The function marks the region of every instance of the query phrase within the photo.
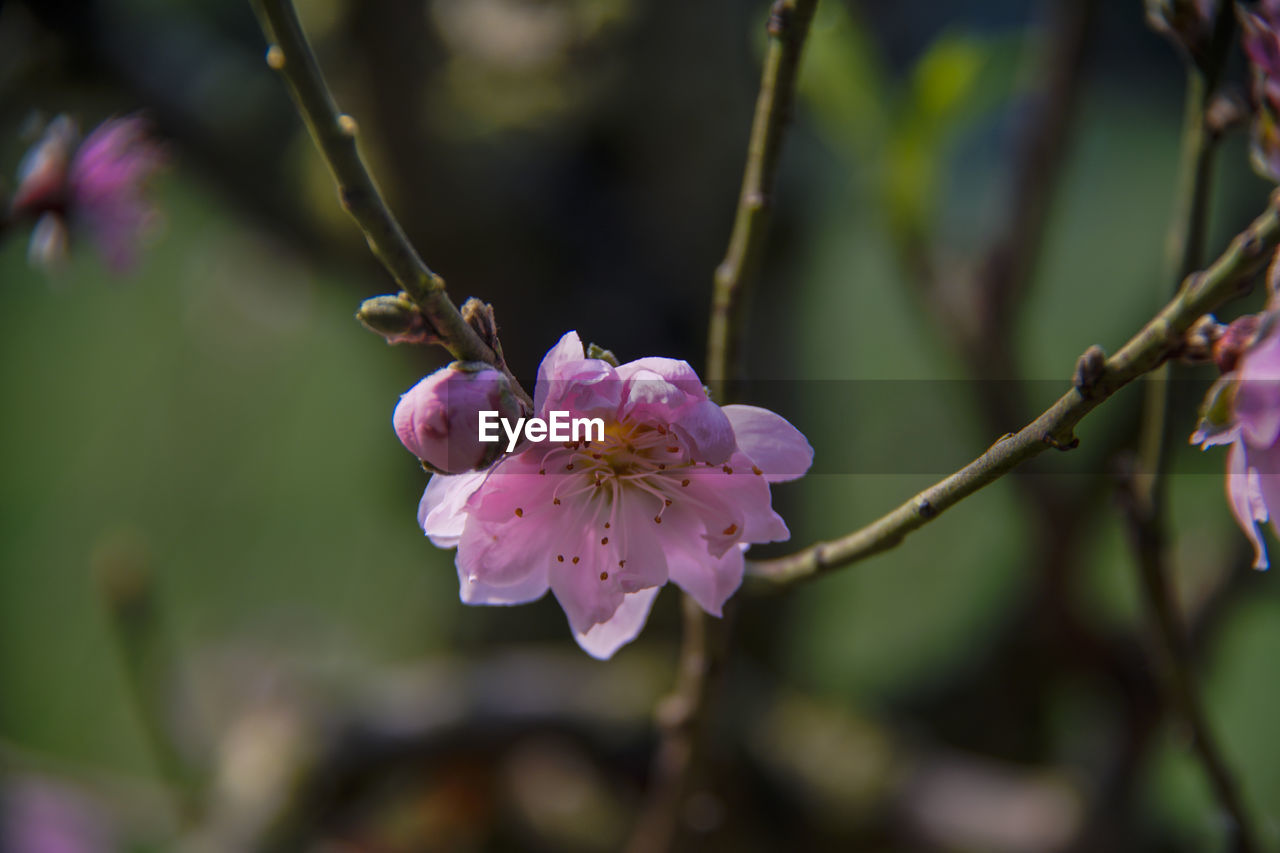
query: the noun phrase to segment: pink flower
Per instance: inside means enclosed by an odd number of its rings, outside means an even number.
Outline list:
[[[803,476],[812,462],[812,449],[800,432],[778,414],[748,405],[719,406],[709,400],[699,378],[687,362],[649,357],[618,366],[585,356],[577,332],[570,332],[546,355],[539,369],[535,393],[536,414],[546,419],[553,410],[604,420],[604,441],[529,442],[488,469],[460,476],[433,476],[421,501],[418,521],[437,547],[456,547],[462,601],[471,604],[512,605],[539,599],[550,588],[563,608],[576,639],[590,655],[606,659],[640,632],[659,588],[671,579],[714,616],[741,583],[747,545],[790,538],[785,522],[772,510],[769,484]]]
[[[1280,3],[1275,0],[1265,0],[1250,11],[1241,6],[1238,10],[1242,35],[1242,43],[1252,71],[1252,92],[1257,110],[1252,125],[1251,161],[1258,172],[1273,181],[1280,180]]]
[[[1254,568],[1267,569],[1270,561],[1256,525],[1270,520],[1275,531],[1280,507],[1280,314],[1264,315],[1253,342],[1239,357],[1234,370],[1222,376],[1209,392],[1204,405],[1200,425],[1191,440],[1203,448],[1228,444],[1226,490],[1229,504],[1238,523],[1254,545],[1255,555]]]
[[[11,776],[0,789],[0,850],[28,853],[106,853],[117,848],[110,825],[98,808],[85,797],[63,785],[35,777]]]
[[[32,257],[50,260],[46,245],[56,226],[70,224],[73,231],[83,229],[94,241],[110,266],[117,271],[125,271],[135,264],[139,244],[158,218],[155,208],[145,197],[146,183],[165,161],[160,149],[148,138],[145,122],[136,117],[112,119],[102,123],[76,148],[76,130],[71,120],[63,116],[51,122],[42,139],[31,149],[20,168],[18,185],[11,204],[14,215],[38,220],[42,224],[33,237]]]
[[[148,138],[143,121],[137,118],[123,118],[105,121],[84,140],[71,163],[68,179],[73,222],[83,223],[89,230],[109,264],[116,270],[126,270],[135,264],[138,244],[156,219],[156,211],[142,193],[146,183],[163,161],[160,151]]]
[[[481,410],[497,411],[501,417],[514,419],[520,415],[520,408],[506,376],[485,364],[454,362],[421,380],[401,398],[393,414],[393,425],[398,436],[406,448],[437,471],[452,474],[461,474],[490,464],[502,451],[502,442],[488,443],[479,441],[479,414]]]

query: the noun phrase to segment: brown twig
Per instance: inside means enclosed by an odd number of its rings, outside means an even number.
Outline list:
[[[338,186],[341,203],[363,231],[371,248],[403,292],[417,305],[440,340],[455,358],[488,363],[507,372],[519,394],[528,403],[528,397],[488,344],[466,322],[446,292],[444,280],[426,265],[394,216],[362,158],[357,141],[358,127],[355,120],[338,109],[299,21],[291,0],[253,0],[271,45],[267,54],[268,64],[283,76],[303,119]]]
[[[736,214],[726,255],[715,272],[709,331],[706,379],[721,398],[728,390],[723,387],[739,370],[739,339],[743,325],[747,292],[758,272],[765,242],[763,236],[769,222],[773,191],[783,135],[792,114],[800,56],[818,0],[776,0],[771,9],[768,26],[770,39],[748,147],[748,155]]]
[[[1253,824],[1222,750],[1214,736],[1203,705],[1193,662],[1191,646],[1169,581],[1165,542],[1161,525],[1153,523],[1136,479],[1129,476],[1122,485],[1121,502],[1139,570],[1146,603],[1152,619],[1165,666],[1168,701],[1191,734],[1191,748],[1205,771],[1218,805],[1231,819],[1232,850],[1238,853],[1254,853],[1260,849]]]
[[[1121,497],[1143,591],[1165,662],[1167,702],[1191,732],[1193,750],[1204,770],[1220,808],[1231,817],[1235,850],[1248,853],[1259,850],[1255,831],[1232,774],[1209,725],[1197,685],[1189,640],[1175,601],[1168,576],[1164,469],[1168,458],[1169,404],[1168,379],[1173,365],[1166,364],[1148,379],[1139,439],[1139,465],[1122,484]],[[1202,262],[1206,237],[1216,137],[1208,126],[1208,110],[1229,51],[1235,20],[1234,4],[1224,3],[1218,9],[1209,50],[1201,62],[1189,62],[1179,195],[1168,239],[1170,264],[1180,282]]]
[[[746,167],[727,254],[715,273],[709,333],[706,378],[718,400],[725,403],[733,391],[728,385],[740,372],[739,340],[745,316],[745,297],[760,265],[783,135],[791,115],[800,58],[818,0],[778,0],[772,5],[768,24],[769,42],[749,141]],[[728,649],[729,619],[713,620],[687,595],[682,599],[683,633],[675,688],[658,709],[659,740],[645,804],[627,847],[628,853],[660,853],[669,849],[677,836],[682,805],[696,770],[700,737],[711,696]]]
[[[1191,275],[1179,293],[1118,351],[1088,372],[1088,382],[1077,385],[1020,431],[1000,439],[978,458],[870,524],[836,540],[815,545],[788,556],[749,564],[753,574],[778,583],[789,583],[844,566],[889,549],[957,503],[1049,448],[1068,449],[1075,446],[1074,427],[1116,391],[1163,363],[1179,346],[1183,336],[1195,321],[1244,289],[1280,242],[1280,194],[1276,194],[1265,211],[1231,242],[1226,251],[1205,271]]]

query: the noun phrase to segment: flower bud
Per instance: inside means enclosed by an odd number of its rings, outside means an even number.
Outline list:
[[[389,344],[407,343],[420,344],[431,344],[439,341],[426,319],[404,293],[394,296],[386,295],[365,299],[355,316],[369,330],[384,337]]]
[[[522,414],[508,377],[484,363],[454,362],[423,379],[401,397],[393,416],[394,429],[404,446],[426,464],[443,473],[456,474],[484,467],[493,462],[502,451],[503,441],[481,442],[479,438],[479,415],[481,411],[496,411],[499,417],[513,420]]]

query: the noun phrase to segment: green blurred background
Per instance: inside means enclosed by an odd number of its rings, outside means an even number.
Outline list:
[[[0,752],[12,824],[32,788],[88,821],[84,850],[616,850],[640,800],[652,740],[649,711],[670,682],[678,636],[677,596],[666,590],[642,638],[602,665],[579,652],[553,599],[511,610],[461,606],[451,556],[425,542],[413,516],[425,478],[389,429],[396,397],[440,362],[438,353],[386,346],[351,319],[358,300],[390,288],[336,203],[331,182],[262,57],[263,44],[247,5],[225,0],[14,0],[0,5],[0,168],[12,176],[37,116],[69,112],[88,128],[107,115],[143,110],[168,148],[172,166],[154,187],[166,224],[134,275],[112,277],[86,244],[56,277],[28,266],[24,233],[9,232],[0,248]],[[1132,438],[1141,392],[1129,388],[1081,427],[1082,447],[990,487],[893,551],[781,596],[741,597],[735,651],[715,715],[708,770],[687,811],[689,849],[1026,850],[1226,850],[1223,824],[1182,731],[1160,710],[1155,659],[1108,472]],[[661,353],[701,364],[710,280],[731,223],[768,11],[763,3],[613,0],[300,1],[299,7],[342,106],[359,120],[376,173],[428,261],[448,278],[455,301],[474,294],[494,304],[509,360],[522,376],[567,328],[628,358]],[[961,267],[987,239],[1003,202],[1039,5],[1013,2],[824,3],[804,61],[799,112],[784,156],[775,221],[748,337],[754,388],[808,434],[818,458],[810,477],[774,490],[797,546],[838,535],[884,512],[995,440],[964,367],[903,279],[889,223],[903,208],[918,211],[936,245]],[[1084,60],[1085,81],[1041,261],[1014,332],[1021,367],[1027,419],[1065,388],[1077,356],[1094,342],[1114,351],[1161,303],[1172,285],[1161,274],[1177,164],[1183,74],[1173,48],[1145,29],[1140,1],[1098,3]],[[1194,616],[1210,716],[1269,845],[1280,843],[1279,596],[1274,578],[1254,572],[1222,495],[1223,454],[1176,444],[1172,454],[1173,553],[1181,601]],[[1223,143],[1212,217],[1214,253],[1262,207],[1269,188],[1249,172],[1242,133]],[[1064,542],[1054,542],[1021,491],[1032,481],[1058,497]],[[1209,375],[1187,371],[1175,390],[1177,428],[1188,434]]]

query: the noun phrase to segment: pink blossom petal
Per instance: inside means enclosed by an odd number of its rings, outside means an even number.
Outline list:
[[[539,599],[547,592],[549,586],[546,568],[535,568],[522,578],[510,584],[500,586],[485,583],[479,580],[473,580],[466,574],[459,560],[458,571],[460,586],[460,598],[462,602],[471,605],[496,605],[505,606],[526,603]]]
[[[1226,479],[1226,490],[1230,506],[1239,526],[1253,544],[1255,552],[1254,568],[1265,569],[1269,566],[1266,550],[1257,527],[1257,522],[1265,522],[1269,516],[1263,498],[1260,479],[1256,470],[1249,467],[1244,444],[1239,442],[1230,447],[1228,454],[1228,471]]]
[[[445,475],[435,474],[431,478],[420,502],[418,514],[418,521],[424,532],[437,547],[450,548],[458,544],[468,517],[465,508],[468,500],[484,481],[488,471],[478,471],[457,475]]]
[[[736,453],[725,466],[701,466],[688,471],[691,483],[688,489],[691,499],[700,502],[706,509],[699,510],[706,524],[710,550],[718,556],[731,545],[740,542],[755,543],[788,540],[790,532],[782,518],[772,509],[770,491],[766,478],[753,472],[750,459],[744,453]],[[712,508],[719,508],[722,512],[717,516]]]
[[[1234,394],[1233,406],[1236,422],[1242,427],[1246,439],[1254,446],[1269,447],[1280,438],[1280,332],[1280,328],[1273,328],[1271,332],[1241,357],[1238,382]]]
[[[585,632],[575,632],[575,639],[586,652],[597,659],[606,660],[612,657],[619,648],[635,639],[646,622],[653,603],[659,590],[655,587],[627,595],[609,620],[593,626]]]
[[[671,422],[671,428],[689,447],[696,460],[719,465],[726,461],[734,449],[734,433],[730,422],[722,408],[709,400],[705,400],[693,404],[678,414]]]
[[[585,413],[609,409],[616,410],[621,390],[612,366],[602,360],[585,358],[582,343],[575,330],[565,334],[544,358],[539,367],[534,397],[535,411],[544,418],[550,410],[573,411],[578,416],[590,416]]]
[[[608,621],[612,618],[623,601],[625,594],[617,583],[600,582],[599,574],[607,564],[601,556],[590,549],[583,548],[586,554],[577,556],[580,562],[572,563],[573,558],[566,555],[566,561],[554,563],[550,570],[550,585],[567,617],[571,628],[575,634],[585,634],[594,626]]]
[[[625,595],[665,583],[668,578],[666,559],[660,541],[651,530],[657,509],[656,499],[650,506],[647,495],[623,495],[608,505],[601,501],[551,527],[553,534],[549,552],[554,555],[550,565],[551,586],[564,609],[575,633],[584,633],[593,625],[610,620]]]
[[[638,420],[664,422],[690,402],[687,393],[655,372],[644,369],[634,369],[625,374],[620,367],[616,373],[624,381],[619,416],[625,419],[634,417]]]
[[[622,364],[617,368],[618,376],[625,382],[636,377],[657,378],[677,388],[692,400],[707,400],[706,390],[696,372],[686,361],[661,357],[646,357]]]
[[[700,553],[673,543],[667,548],[667,561],[671,580],[679,586],[695,600],[703,610],[714,616],[721,617],[724,603],[740,587],[744,572],[744,546],[730,548],[718,558],[704,552]]]
[[[738,449],[745,453],[763,472],[767,482],[780,482],[795,479],[805,474],[812,464],[814,451],[801,432],[785,419],[772,411],[754,406],[734,404],[722,407],[732,426]]]
[[[548,554],[562,535],[552,500],[558,477],[539,475],[536,469],[529,473],[529,459],[516,456],[508,457],[491,469],[483,488],[474,492],[468,502],[467,509],[470,516],[459,543],[458,566],[470,581],[495,586],[508,586],[522,582],[536,567],[545,573]]]

